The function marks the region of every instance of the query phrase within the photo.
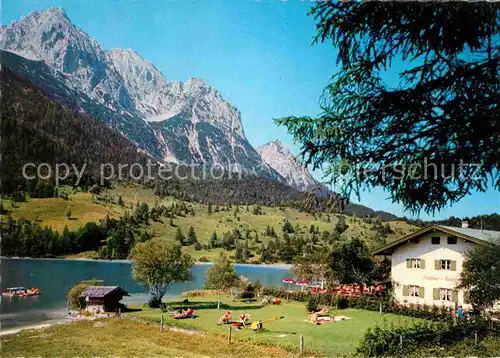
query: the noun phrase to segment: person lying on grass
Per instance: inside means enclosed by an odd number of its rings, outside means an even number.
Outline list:
[[[189,308],[186,310],[180,310],[174,313],[173,313],[172,317],[175,318],[185,318],[192,317],[194,314],[195,310],[193,308]]]
[[[324,307],[319,311],[309,313],[310,318],[312,315],[319,316],[328,316],[328,311],[327,307]]]

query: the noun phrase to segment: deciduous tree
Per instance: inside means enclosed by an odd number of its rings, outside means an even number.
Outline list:
[[[220,306],[220,291],[231,290],[239,285],[240,280],[236,274],[235,270],[233,265],[229,259],[224,253],[220,253],[219,257],[215,261],[213,265],[209,267],[206,273],[205,286],[206,289],[210,289],[219,290],[218,299],[218,309]]]
[[[333,248],[330,258],[330,266],[332,274],[332,278],[342,284],[369,284],[372,282],[373,278],[372,274],[375,267],[375,263],[371,256],[367,246],[363,241],[357,238],[353,238],[352,240],[338,244]]]
[[[191,267],[194,263],[191,256],[182,252],[180,244],[174,243],[170,243],[161,238],[154,238],[145,242],[137,243],[131,252],[132,270],[133,278],[140,283],[148,287],[150,296],[148,304],[152,307],[159,307],[162,299],[170,286],[175,283],[187,281],[192,279]]]
[[[474,308],[478,310],[483,310],[487,308],[491,308],[496,301],[500,300],[500,240],[490,245],[478,245],[466,253],[458,287],[465,290]]]

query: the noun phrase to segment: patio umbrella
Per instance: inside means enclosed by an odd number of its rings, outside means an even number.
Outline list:
[[[290,291],[290,284],[293,284],[294,282],[295,281],[291,278],[286,278],[282,280],[282,282],[288,284],[288,288]]]
[[[306,280],[300,280],[296,282],[296,286],[297,285],[301,286],[302,291],[304,287],[304,286],[308,285],[308,281]]]

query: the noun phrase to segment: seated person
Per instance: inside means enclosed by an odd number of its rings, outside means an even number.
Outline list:
[[[251,315],[249,314],[241,314],[240,317],[240,323],[244,326],[248,323],[249,323]]]
[[[467,320],[468,319],[467,315],[468,316],[467,312],[465,311],[461,305],[459,307],[458,305],[457,316],[458,318],[463,320]]]
[[[223,316],[221,316],[217,324],[219,325],[222,324],[226,324],[231,322],[232,316],[230,311],[226,311]]]
[[[310,314],[309,313],[308,320],[314,324],[319,324],[318,316],[317,316],[316,312],[314,312]]]
[[[328,312],[327,306],[326,308],[325,306],[319,311],[315,313],[318,315],[326,315]]]

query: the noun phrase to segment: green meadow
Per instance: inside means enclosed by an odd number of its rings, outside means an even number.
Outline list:
[[[351,309],[335,310],[330,310],[329,314],[333,316],[348,316],[350,320],[323,323],[319,325],[314,325],[307,321],[306,303],[290,302],[284,302],[280,305],[265,305],[236,301],[232,301],[230,297],[223,296],[221,309],[217,309],[217,297],[188,297],[189,303],[175,301],[167,303],[170,311],[177,309],[190,307],[195,309],[196,318],[177,320],[172,318],[170,313],[155,309],[140,307],[140,311],[129,314],[159,323],[163,314],[165,324],[188,329],[192,329],[219,335],[228,335],[229,325],[217,325],[218,318],[227,310],[231,310],[233,319],[237,320],[240,314],[245,313],[250,314],[253,321],[262,320],[283,316],[284,318],[263,324],[264,331],[253,331],[249,327],[238,330],[232,326],[232,337],[237,340],[268,344],[282,348],[292,353],[297,353],[299,349],[300,336],[304,336],[304,346],[307,353],[311,355],[330,356],[355,356],[357,345],[368,328],[378,325],[387,325],[404,326],[422,320],[414,318],[390,314],[381,315],[377,312]]]

